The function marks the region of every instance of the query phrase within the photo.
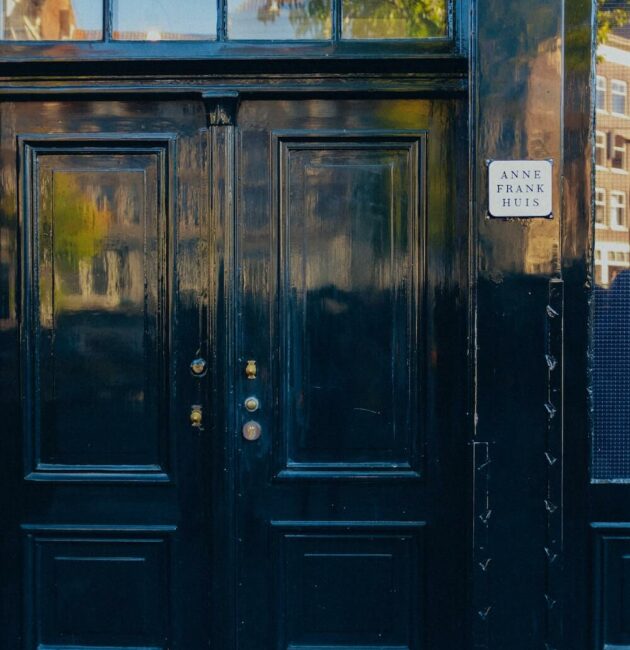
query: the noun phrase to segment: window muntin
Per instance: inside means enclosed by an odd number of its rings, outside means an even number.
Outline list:
[[[0,26],[1,40],[10,41],[72,41],[101,40],[103,36],[103,14],[104,10],[102,0],[0,0]]]
[[[625,192],[617,191],[611,191],[609,194],[609,224],[612,229],[627,229],[627,217],[626,196]]]
[[[618,170],[626,170],[626,149],[627,143],[625,137],[618,134],[614,136],[613,143],[613,148],[611,162],[611,167]]]
[[[599,131],[596,132],[595,153],[595,161],[597,165],[602,167],[606,165],[606,133]]]
[[[606,77],[597,74],[596,83],[596,109],[604,111],[606,110],[606,94],[607,86]]]
[[[606,223],[606,193],[605,189],[601,188],[596,188],[595,193],[595,221],[598,226],[604,226]]]
[[[626,82],[615,79],[611,80],[611,112],[622,115],[626,115],[627,87]]]

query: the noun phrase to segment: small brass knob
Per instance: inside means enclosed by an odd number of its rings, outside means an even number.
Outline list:
[[[254,412],[258,410],[260,405],[258,400],[255,396],[250,396],[245,399],[244,404],[246,410],[250,412]]]
[[[202,410],[200,406],[193,406],[190,413],[190,420],[193,427],[200,427],[203,421],[203,417]]]
[[[256,379],[257,373],[257,365],[255,360],[248,360],[246,365],[245,372],[247,379],[251,380]]]
[[[199,377],[204,375],[207,369],[207,362],[202,358],[196,358],[191,362],[190,367],[191,371],[194,375]]]
[[[261,426],[258,422],[254,421],[248,421],[243,425],[242,434],[245,440],[250,441],[254,441],[258,440],[261,436],[262,432]]]

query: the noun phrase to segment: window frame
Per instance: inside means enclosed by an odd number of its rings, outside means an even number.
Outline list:
[[[607,158],[607,136],[606,132],[597,130],[595,133],[595,163],[597,167],[604,168],[606,167]],[[603,150],[602,161],[600,165],[597,160],[599,150]],[[601,135],[602,142],[601,146],[599,140]]]
[[[611,79],[611,114],[620,115],[627,116],[627,82],[617,79]],[[616,111],[614,105],[615,101],[615,97],[623,97],[623,112]],[[623,91],[615,90],[616,83],[619,86],[623,87]]]
[[[443,58],[462,62],[463,73],[467,43],[467,13],[470,0],[447,0],[446,35],[419,39],[343,39],[341,32],[341,0],[331,0],[333,28],[332,38],[325,40],[292,39],[288,40],[227,40],[227,0],[217,0],[217,31],[215,40],[129,41],[113,39],[113,0],[104,0],[103,40],[91,41],[20,41],[0,40],[0,61],[7,63],[56,63],[123,60],[140,63],[162,60],[176,61],[231,60],[245,61],[278,60],[344,60],[409,59]]]
[[[602,112],[606,112],[607,104],[607,78],[603,75],[596,75],[596,110]],[[602,100],[602,107],[599,106],[600,102],[600,97]],[[603,83],[600,87],[600,80]]]
[[[625,191],[617,190],[609,190],[609,208],[608,212],[609,218],[609,227],[613,230],[628,231],[627,206],[627,199]],[[618,219],[617,215],[620,209],[623,216],[622,220]],[[618,201],[620,196],[622,200]]]
[[[606,228],[608,224],[607,213],[607,193],[605,188],[599,187],[595,187],[595,196],[594,200],[595,210],[595,228]],[[598,207],[602,208],[603,214],[603,220],[599,222],[597,216],[598,212]],[[603,200],[598,200],[598,193],[603,197]]]
[[[613,136],[612,149],[612,156],[610,160],[610,168],[617,171],[627,171],[627,141],[623,135],[616,134]],[[616,165],[614,161],[618,160],[616,153],[620,153],[621,163],[620,167]],[[623,140],[623,145],[618,147],[617,143],[618,139]]]

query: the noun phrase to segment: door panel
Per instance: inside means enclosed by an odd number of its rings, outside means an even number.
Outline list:
[[[368,136],[316,132],[309,138],[308,134],[274,134],[273,148],[280,155],[275,167],[279,171],[278,242],[279,357],[277,362],[280,414],[276,425],[280,450],[279,476],[283,478],[324,475],[352,477],[400,474],[418,475],[419,438],[411,433],[418,429],[418,346],[417,335],[419,276],[422,265],[418,232],[424,230],[417,185],[424,135],[383,134]]]
[[[5,426],[1,450],[3,526],[1,570],[6,577],[2,599],[0,645],[7,648],[190,648],[207,646],[211,630],[211,490],[207,483],[209,446],[206,428],[190,426],[191,406],[199,406],[207,417],[209,375],[193,376],[189,366],[194,357],[208,356],[208,273],[209,165],[206,114],[201,101],[71,101],[3,103],[1,121],[2,259],[8,262],[9,307],[2,317],[1,401]]]
[[[89,471],[90,479],[168,479],[169,352],[167,330],[169,315],[167,289],[171,259],[166,253],[171,238],[161,190],[167,182],[168,139],[151,149],[151,142],[129,140],[120,135],[113,144],[63,137],[23,142],[24,173],[29,191],[24,205],[25,291],[24,397],[33,408],[24,410],[25,431],[30,431],[29,479],[84,477]]]
[[[402,100],[243,101],[238,118],[236,162],[237,194],[237,429],[252,420],[262,425],[259,440],[239,440],[236,496],[239,648],[464,648],[469,484],[466,456],[466,299],[467,227],[462,178],[466,168],[460,107],[453,100]],[[260,400],[260,409],[249,413],[243,404],[249,395]],[[256,361],[256,378],[247,378],[247,361]]]

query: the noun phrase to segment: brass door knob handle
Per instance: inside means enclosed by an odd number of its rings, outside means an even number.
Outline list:
[[[202,408],[199,406],[192,406],[190,414],[190,421],[193,427],[201,427],[203,421],[203,417]]]
[[[207,362],[202,358],[200,357],[193,360],[190,365],[191,372],[196,376],[199,377],[203,376],[206,372],[207,368]]]
[[[245,374],[247,379],[251,380],[256,379],[257,373],[257,365],[255,360],[248,360],[245,369]]]

